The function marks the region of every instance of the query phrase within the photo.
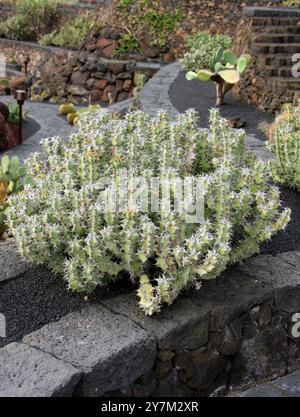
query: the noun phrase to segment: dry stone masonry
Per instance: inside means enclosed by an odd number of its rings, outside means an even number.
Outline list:
[[[219,278],[205,283],[200,291],[186,292],[171,308],[166,308],[157,316],[147,317],[137,308],[134,294],[124,294],[105,298],[47,325],[24,337],[21,342],[10,344],[0,349],[0,396],[107,396],[114,395],[147,396],[221,396],[231,390],[235,392],[248,386],[282,377],[299,369],[300,340],[292,335],[293,315],[300,311],[300,252],[288,252],[275,256],[267,255],[254,257],[238,267],[228,271]],[[7,279],[12,275],[6,273]]]
[[[295,55],[300,53],[300,9],[272,8],[249,8],[244,9],[244,18],[239,27],[236,42],[236,50],[240,53],[250,53],[253,57],[253,62],[246,71],[241,81],[235,89],[236,94],[249,103],[253,103],[261,110],[270,112],[274,112],[280,109],[284,103],[291,103],[300,98],[300,71],[298,77],[293,76],[293,65],[300,61]]]

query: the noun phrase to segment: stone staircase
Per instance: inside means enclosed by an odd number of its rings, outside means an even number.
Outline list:
[[[257,8],[254,10],[250,8],[244,12],[252,17],[252,25],[251,29],[252,35],[252,53],[257,59],[259,69],[263,71],[269,87],[271,91],[277,94],[287,93],[293,97],[299,97],[300,91],[300,70],[298,78],[293,76],[292,69],[296,62],[300,62],[300,9],[291,9],[279,8],[275,9],[263,8]],[[298,58],[294,55],[299,54]]]

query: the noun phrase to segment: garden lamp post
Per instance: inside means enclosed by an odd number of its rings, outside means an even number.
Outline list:
[[[26,91],[22,90],[16,90],[15,97],[16,100],[19,106],[19,139],[21,145],[22,143],[22,126],[23,122],[22,107],[26,99]]]
[[[24,62],[24,70],[26,76],[28,73],[28,65],[30,61],[30,57],[28,56],[27,55],[24,59],[23,64]]]

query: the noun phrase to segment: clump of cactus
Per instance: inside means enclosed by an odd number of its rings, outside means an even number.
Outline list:
[[[4,156],[1,160],[0,165],[0,240],[7,238],[6,212],[8,204],[8,198],[13,194],[19,192],[23,190],[25,185],[30,183],[31,181],[30,177],[27,176],[27,172],[25,167],[20,164],[19,160],[16,156],[10,159],[8,156]]]
[[[173,120],[161,111],[154,119],[139,111],[128,113],[123,119],[115,120],[108,114],[85,114],[78,129],[67,141],[58,137],[44,141],[45,161],[33,154],[27,168],[36,181],[29,189],[14,196],[9,200],[8,223],[21,252],[32,263],[46,264],[65,277],[70,289],[85,292],[121,279],[130,279],[139,286],[138,293],[140,307],[149,315],[159,311],[164,304],[171,304],[184,289],[201,286],[201,281],[215,278],[231,264],[257,253],[261,243],[286,226],[291,212],[287,209],[282,211],[278,188],[270,184],[267,168],[245,146],[245,132],[232,130],[225,120],[220,117],[217,110],[211,110],[210,129],[199,129],[195,111],[189,111]],[[122,181],[124,169],[129,178],[141,177],[148,184],[154,177],[170,181],[170,206],[159,206],[157,210],[140,210],[127,206],[120,210],[111,210],[112,189],[98,184],[105,176],[130,200],[136,189]],[[202,222],[188,222],[186,209],[179,210],[175,206],[176,179],[185,179],[189,177],[202,179],[204,200],[204,217]],[[100,192],[106,199],[99,201]],[[154,191],[158,196],[161,189]]]
[[[92,112],[99,110],[102,107],[98,104],[89,104],[89,106],[83,108],[77,109],[72,102],[68,102],[63,104],[59,107],[59,111],[61,115],[63,115],[67,116],[67,120],[69,124],[74,125],[75,125],[79,122],[80,118],[83,113]]]
[[[278,116],[270,130],[270,139],[267,147],[274,153],[276,158],[270,161],[269,164],[270,171],[273,178],[278,184],[284,184],[296,189],[300,190],[300,101],[297,106],[287,105],[282,114]]]
[[[212,81],[216,83],[216,106],[219,107],[223,105],[226,93],[232,89],[241,79],[241,75],[245,70],[251,61],[251,56],[247,54],[243,55],[238,58],[236,56],[232,51],[220,48],[210,60],[209,69],[201,69],[197,72],[191,71],[187,72],[186,76],[187,80],[198,79],[202,81]]]

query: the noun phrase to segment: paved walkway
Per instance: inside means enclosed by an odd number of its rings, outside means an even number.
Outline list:
[[[24,110],[28,110],[28,116],[35,120],[40,125],[40,129],[32,136],[24,141],[22,145],[11,149],[4,153],[11,156],[16,155],[23,161],[27,159],[32,152],[42,152],[41,140],[49,137],[58,136],[67,137],[75,131],[74,127],[68,124],[66,120],[59,115],[58,109],[58,105],[40,102],[33,102],[27,101],[24,105]],[[12,96],[1,96],[0,101],[7,103],[11,103],[15,104],[16,102]]]
[[[59,105],[42,102],[35,102],[27,101],[24,105],[24,110],[28,110],[28,116],[35,120],[40,126],[39,130],[29,138],[24,141],[22,145],[5,152],[0,153],[0,157],[5,154],[11,156],[15,155],[19,157],[22,162],[28,158],[32,152],[43,152],[41,142],[43,139],[57,136],[62,137],[67,139],[72,133],[76,132],[76,126],[69,125],[66,119],[59,114]],[[109,111],[114,112],[122,112],[133,104],[133,99],[129,99],[100,110],[101,112],[105,112]],[[12,96],[0,96],[0,101],[7,103],[11,103],[15,104],[16,102]]]
[[[234,397],[300,397],[300,369],[290,374],[270,382],[253,387],[242,392],[236,392],[229,395],[229,396]]]

